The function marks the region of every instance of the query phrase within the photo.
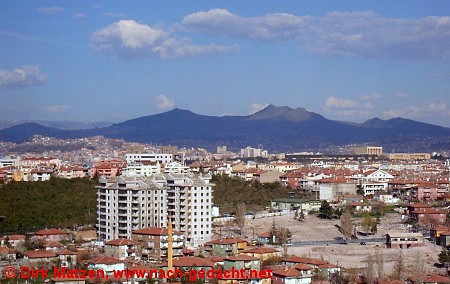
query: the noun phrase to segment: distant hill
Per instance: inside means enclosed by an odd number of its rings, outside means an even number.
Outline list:
[[[43,126],[62,129],[70,130],[81,129],[89,129],[94,128],[105,127],[109,126],[113,124],[112,122],[92,122],[70,121],[61,121],[39,120],[15,120],[11,121],[0,121],[0,129],[5,129],[14,126],[26,123],[35,123],[39,124]]]
[[[24,124],[0,130],[0,141],[22,142],[37,134],[62,138],[70,138],[100,135],[111,138],[121,138],[127,141],[170,144],[188,147],[200,146],[212,149],[218,145],[225,145],[236,148],[261,145],[270,150],[286,150],[312,148],[322,145],[339,145],[353,143],[381,143],[385,141],[400,143],[409,139],[414,139],[438,137],[450,137],[450,128],[443,127],[401,118],[396,118],[385,120],[375,118],[360,124],[330,120],[314,112],[310,112],[303,108],[278,107],[270,105],[264,109],[249,116],[209,116],[196,114],[188,110],[176,109],[163,113],[141,117],[104,127],[84,130],[64,130],[47,127],[33,123]]]

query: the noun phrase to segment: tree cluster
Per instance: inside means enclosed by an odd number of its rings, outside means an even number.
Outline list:
[[[235,212],[237,205],[243,202],[246,204],[246,209],[255,211],[264,209],[268,205],[271,200],[279,198],[286,197],[288,192],[279,182],[269,183],[265,183],[263,184],[257,181],[248,181],[238,178],[233,178],[225,175],[223,176],[215,175],[212,180],[215,184],[214,191],[214,204],[219,206],[222,212]]]
[[[268,241],[272,244],[279,245],[284,245],[292,238],[292,234],[289,230],[288,228],[278,227],[276,226],[275,221],[272,225],[270,232],[270,241]]]
[[[319,212],[318,217],[324,219],[332,219],[333,215],[333,209],[330,205],[327,200],[323,200],[321,203],[321,207],[319,208]]]
[[[5,216],[4,221],[0,225],[0,232],[6,232],[23,233],[37,230],[42,228],[55,227],[64,228],[80,225],[95,224],[96,220],[96,216],[97,196],[94,181],[87,179],[63,179],[53,178],[49,181],[31,182],[12,182],[2,186],[0,189],[1,193],[0,204],[0,216]]]

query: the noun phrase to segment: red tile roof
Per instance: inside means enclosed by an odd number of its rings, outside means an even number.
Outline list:
[[[261,233],[257,236],[259,237],[264,238],[270,238],[271,234],[271,232],[269,231]]]
[[[35,232],[35,235],[43,236],[50,235],[58,235],[69,234],[66,232],[58,229],[52,228],[50,229],[46,229]]]
[[[314,269],[310,266],[306,264],[302,263],[299,263],[297,264],[293,267],[299,270],[310,270]]]
[[[294,256],[290,256],[292,257],[289,257],[282,259],[282,261],[287,262],[297,263],[301,263],[315,265],[321,265],[329,263],[327,262],[322,260],[310,258]]]
[[[64,250],[56,253],[58,254],[56,255],[76,255],[76,253],[69,250]]]
[[[413,211],[414,214],[446,214],[446,212],[441,210],[439,210],[432,208],[415,208]]]
[[[0,255],[1,253],[6,254],[13,254],[14,252],[14,250],[9,248],[5,246],[0,246]]]
[[[48,250],[36,250],[34,251],[29,251],[24,253],[27,257],[31,259],[38,258],[46,258],[57,257],[57,256],[54,251]]]
[[[124,238],[117,238],[119,239],[111,240],[105,243],[105,245],[119,246],[132,245],[136,245],[137,243],[135,241],[126,239]]]
[[[223,259],[225,260],[232,261],[250,261],[257,260],[259,259],[251,256],[240,254],[239,255],[227,257]]]
[[[88,260],[88,263],[97,264],[108,264],[108,265],[112,264],[123,263],[123,261],[119,259],[107,256],[101,256]]]
[[[210,241],[206,243],[205,244],[205,245],[220,244],[230,244],[241,243],[248,242],[244,239],[238,238],[227,238],[223,239],[219,239]]]
[[[259,254],[270,253],[280,252],[280,251],[273,248],[265,247],[257,247],[255,248],[247,249],[241,252],[244,253],[255,253]]]
[[[292,268],[281,270],[276,270],[272,271],[272,274],[275,275],[285,277],[283,278],[290,277],[301,277],[302,275],[302,273],[298,270],[292,267]]]
[[[25,240],[26,238],[26,236],[24,235],[9,235],[4,237],[6,238],[6,237],[10,240],[14,241]]]
[[[213,267],[214,263],[206,259],[197,257],[179,257],[173,259],[173,266],[176,267]],[[167,266],[167,263],[165,263],[164,266]]]
[[[65,246],[60,243],[55,241],[53,241],[48,243],[47,243],[43,245],[43,246],[47,248],[48,246],[48,248],[55,247],[63,247]]]

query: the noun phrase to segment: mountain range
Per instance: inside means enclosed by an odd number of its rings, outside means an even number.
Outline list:
[[[209,116],[196,114],[188,110],[174,109],[163,113],[141,117],[103,127],[74,130],[44,126],[37,123],[25,123],[0,130],[0,141],[19,142],[26,141],[34,135],[41,135],[60,138],[76,138],[100,135],[110,138],[120,138],[128,141],[148,143],[168,144],[189,147],[205,147],[213,150],[218,145],[226,145],[232,148],[263,145],[264,149],[275,150],[289,150],[317,148],[326,145],[340,145],[354,143],[370,143],[374,144],[393,143],[401,149],[403,144],[430,138],[444,138],[449,142],[450,128],[420,122],[402,118],[394,118],[386,120],[375,118],[360,124],[330,120],[317,113],[310,112],[303,108],[280,107],[269,105],[264,109],[253,114],[245,116]]]

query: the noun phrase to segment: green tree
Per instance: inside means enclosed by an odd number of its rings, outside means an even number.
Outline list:
[[[353,234],[353,227],[352,218],[349,210],[348,209],[344,211],[340,218],[342,232],[346,238],[351,238]]]
[[[235,221],[236,225],[240,228],[241,232],[242,232],[245,226],[246,221],[245,218],[246,211],[246,207],[245,203],[241,202],[237,205],[235,213]]]
[[[319,212],[318,217],[320,218],[327,219],[331,219],[333,215],[333,210],[331,206],[330,205],[327,200],[323,200],[321,203],[321,207],[319,208]]]
[[[448,250],[444,247],[443,247],[441,251],[438,255],[438,260],[441,265],[445,265],[449,263],[450,257]]]
[[[362,229],[366,232],[376,233],[377,231],[377,221],[373,217],[368,214],[364,214],[361,224]]]

